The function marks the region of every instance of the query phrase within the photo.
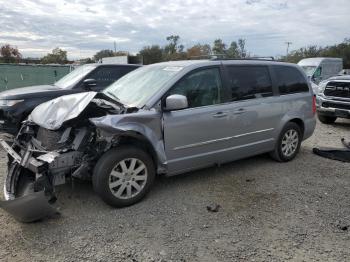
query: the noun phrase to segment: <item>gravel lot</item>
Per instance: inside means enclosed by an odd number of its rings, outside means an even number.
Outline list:
[[[349,164],[322,158],[311,153],[313,146],[328,146],[341,147],[340,137],[349,137],[350,121],[341,120],[331,127],[318,123],[316,131],[313,137],[304,142],[300,153],[294,161],[282,164],[272,161],[268,156],[264,155],[175,177],[159,178],[147,198],[139,204],[124,209],[112,209],[101,201],[93,192],[90,183],[78,183],[75,187],[65,186],[60,189],[58,195],[62,216],[58,218],[30,224],[20,224],[0,209],[0,261],[203,261],[349,261],[350,253],[350,183]],[[5,157],[2,151],[0,166],[1,178],[5,175]],[[222,205],[217,213],[207,212],[207,205]]]

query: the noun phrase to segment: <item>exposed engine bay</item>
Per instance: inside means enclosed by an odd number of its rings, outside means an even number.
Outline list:
[[[109,115],[119,115],[138,111],[138,108],[127,108],[103,95],[92,92],[87,92],[61,97],[50,101],[38,106],[24,123],[11,145],[7,142],[1,140],[1,144],[8,154],[8,173],[5,181],[4,190],[6,201],[1,201],[0,206],[9,212],[17,219],[24,222],[31,222],[58,212],[52,205],[56,201],[55,186],[63,184],[72,178],[77,178],[87,180],[91,179],[93,169],[96,162],[102,154],[118,143],[118,136],[108,135],[97,127],[90,119],[100,118]]]

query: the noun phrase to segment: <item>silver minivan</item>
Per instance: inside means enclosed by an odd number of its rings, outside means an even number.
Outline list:
[[[272,61],[250,60],[190,60],[154,64],[140,68],[126,75],[108,87],[102,93],[90,92],[64,96],[39,105],[25,122],[12,145],[2,141],[2,145],[9,154],[9,167],[5,185],[6,209],[15,214],[23,221],[33,220],[43,214],[32,215],[31,205],[43,205],[45,197],[51,204],[55,198],[55,186],[65,183],[72,178],[91,179],[95,190],[107,204],[119,207],[133,204],[142,199],[149,190],[157,174],[174,175],[263,153],[269,153],[275,160],[283,162],[292,160],[297,154],[302,141],[311,136],[315,127],[315,100],[305,74],[297,65]],[[29,197],[24,203],[18,213],[19,202]],[[39,210],[50,210],[46,206]],[[16,205],[11,205],[11,201],[16,201]]]

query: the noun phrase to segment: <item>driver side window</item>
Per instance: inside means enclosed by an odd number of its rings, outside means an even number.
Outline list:
[[[220,103],[220,91],[222,88],[222,86],[219,68],[210,68],[194,72],[189,74],[183,78],[170,90],[169,95],[176,94],[187,96],[189,108],[199,107],[204,106],[212,105]]]

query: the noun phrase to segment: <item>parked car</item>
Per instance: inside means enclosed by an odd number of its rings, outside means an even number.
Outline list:
[[[263,153],[269,153],[276,160],[281,162],[290,161],[297,155],[302,141],[311,136],[315,127],[315,101],[306,76],[299,67],[293,64],[256,60],[198,60],[160,63],[143,67],[132,72],[117,81],[100,93],[90,92],[64,96],[42,104],[35,108],[23,125],[12,146],[2,140],[1,144],[10,156],[9,169],[5,184],[6,209],[24,220],[41,217],[51,209],[44,199],[55,200],[55,186],[64,183],[70,177],[92,180],[94,189],[106,203],[118,207],[128,206],[141,200],[150,189],[157,174],[174,175]],[[33,214],[33,205],[40,214]]]
[[[313,57],[315,58],[310,58],[302,59],[302,60],[298,62],[298,65],[302,67],[309,79],[317,85],[322,81],[327,79],[333,76],[336,76],[343,68],[343,61],[341,58],[321,57]]]
[[[325,81],[321,82],[318,89],[317,100],[317,112],[318,118],[322,123],[327,124],[331,124],[335,122],[337,118],[350,118],[350,76],[345,75],[343,76],[339,76],[333,77]]]
[[[53,85],[43,85],[26,87],[13,89],[1,92],[0,95],[0,132],[6,132],[12,134],[17,134],[20,124],[31,112],[37,105],[57,97],[64,95],[89,91],[99,91],[118,79],[122,76],[139,67],[139,65],[109,64],[88,64],[79,67],[65,76]]]

